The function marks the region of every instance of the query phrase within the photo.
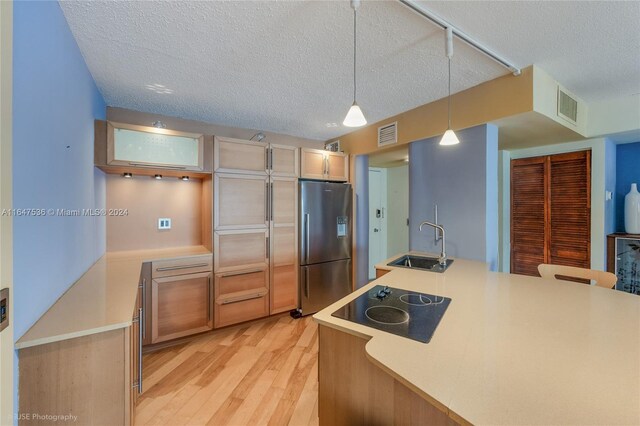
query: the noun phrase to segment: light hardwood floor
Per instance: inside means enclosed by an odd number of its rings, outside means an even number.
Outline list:
[[[318,361],[318,328],[310,316],[295,321],[286,315],[212,333],[182,344],[144,355],[143,381],[144,391],[136,407],[135,425],[285,425],[318,425],[318,383],[317,379]]]

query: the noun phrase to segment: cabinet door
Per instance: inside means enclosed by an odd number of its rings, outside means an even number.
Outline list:
[[[328,179],[332,181],[348,181],[349,175],[349,156],[343,153],[335,152],[331,152],[329,151],[325,153],[327,157]]]
[[[142,328],[142,341],[143,345],[151,344],[151,323],[152,319],[151,310],[152,310],[151,303],[151,296],[152,292],[151,285],[151,262],[146,262],[142,264],[142,269],[140,281],[141,291],[141,297],[140,304],[142,308],[143,315],[140,324]]]
[[[201,332],[212,330],[212,290],[211,273],[201,273],[173,276],[153,279],[152,284],[152,343],[156,343]]]
[[[299,151],[297,147],[283,145],[271,144],[270,147],[270,172],[272,176],[287,177],[297,177],[299,174]]]
[[[326,179],[326,171],[325,152],[326,151],[306,148],[301,148],[301,168],[300,175],[302,178],[315,179]]]
[[[214,233],[214,272],[219,273],[231,271],[268,267],[268,230],[246,230],[218,231]]]
[[[224,174],[216,174],[214,178],[214,230],[262,228],[268,228],[268,176],[262,176]]]
[[[199,171],[204,171],[204,135],[181,132],[127,124],[108,122],[107,127],[107,164],[115,166],[137,166]]]
[[[298,307],[298,275],[297,214],[297,179],[283,178],[273,178],[272,187],[272,217],[270,233],[271,244],[270,257],[271,274],[270,297],[270,310],[271,314],[287,311]]]
[[[214,137],[214,172],[238,173],[247,174],[267,175],[268,158],[267,157],[267,143],[250,141],[221,137]]]

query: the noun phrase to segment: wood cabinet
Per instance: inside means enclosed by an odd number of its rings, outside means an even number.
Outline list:
[[[219,230],[257,228],[267,228],[268,224],[269,182],[268,176],[249,175],[222,173],[214,175],[214,229]]]
[[[270,293],[270,313],[274,314],[291,310],[298,307],[298,262],[297,227],[298,217],[297,210],[298,198],[297,178],[273,178],[271,184],[270,259],[271,280]]]
[[[196,273],[152,279],[152,310],[153,314],[152,323],[152,343],[156,343],[206,331],[212,330],[212,287],[211,272]]]
[[[120,123],[107,122],[107,164],[124,166],[164,168],[197,171],[204,171],[204,135],[143,126]]]
[[[571,153],[512,160],[511,165],[511,273],[538,276],[537,265],[544,263],[590,268],[591,158],[590,150]]]
[[[377,268],[375,269],[376,273],[376,279],[381,277],[390,272],[389,270],[381,269],[377,269]]]
[[[271,176],[284,177],[298,177],[299,173],[299,150],[297,147],[275,144],[269,144],[269,171]]]
[[[368,359],[365,349],[368,339],[355,336],[320,324],[318,328],[319,339],[318,370],[318,412],[320,425],[443,425],[468,424],[442,405],[434,405],[427,396],[421,395],[374,364]]]
[[[301,166],[300,177],[308,179],[312,179],[344,182],[349,180],[349,156],[343,153],[306,148],[301,148],[300,160]]]
[[[269,269],[264,266],[253,269],[231,271],[216,274],[215,279],[215,327],[220,327],[269,315]]]
[[[221,137],[214,137],[214,173],[231,173],[265,175],[270,175],[284,177],[297,177],[299,173],[299,153],[297,147],[292,146]]]
[[[216,136],[214,139],[214,173],[236,173],[260,175],[267,175],[268,161],[268,152],[267,148],[268,144],[261,142],[257,142]]]
[[[139,334],[136,321],[131,326],[45,344],[25,348],[18,350],[19,366],[19,386],[20,392],[19,413],[59,414],[76,416],[76,424],[132,425],[134,421],[137,392],[137,370],[133,369],[139,360],[140,350],[135,337]],[[19,425],[52,424],[52,420],[43,418],[40,420],[23,418],[17,421]],[[63,424],[74,423],[69,421]]]
[[[299,151],[295,147],[273,144],[261,144],[259,153],[255,142],[216,138],[216,153],[221,152],[214,176],[214,327],[221,327],[297,308],[297,178],[299,166]],[[244,164],[252,149],[261,162],[249,160],[252,166]]]
[[[94,125],[94,162],[95,166],[106,172],[115,174],[130,173],[137,175],[153,176],[158,173],[166,177],[178,177],[187,176],[195,178],[209,178],[213,169],[213,136],[194,133],[181,132],[151,127],[95,120]]]
[[[211,255],[204,255],[154,262],[152,264],[151,301],[151,343],[157,343],[202,332],[213,329],[213,292]]]
[[[141,269],[141,273],[139,283],[139,287],[140,297],[139,301],[142,308],[142,319],[140,323],[142,335],[142,344],[147,345],[151,344],[151,331],[152,309],[151,303],[152,295],[151,283],[152,281],[151,274],[152,262],[143,262]]]

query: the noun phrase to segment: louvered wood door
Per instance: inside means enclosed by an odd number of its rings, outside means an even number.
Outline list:
[[[547,232],[548,214],[548,202],[547,157],[537,157],[517,160],[512,160],[511,165],[511,273],[529,275],[538,275],[537,266],[542,263],[547,263],[547,257],[548,236]]]
[[[590,268],[590,211],[591,151],[580,152],[513,160],[511,164],[511,273],[538,276],[537,266],[542,263]]]
[[[549,164],[551,181],[550,186],[550,233],[549,264],[562,265],[590,268],[590,214],[591,208],[590,191],[590,164],[591,166],[590,151],[572,153],[550,156]]]

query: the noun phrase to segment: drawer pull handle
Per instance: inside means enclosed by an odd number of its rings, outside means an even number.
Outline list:
[[[240,302],[259,298],[263,297],[266,293],[258,293],[252,295],[239,297],[237,298],[227,299],[222,301],[222,305],[223,305]]]
[[[207,263],[201,263],[199,264],[195,264],[178,266],[164,267],[156,268],[156,272],[161,272],[175,270],[180,270],[192,268],[196,268],[208,266],[210,265]]]
[[[168,169],[183,170],[187,168],[184,166],[178,166],[158,165],[153,165],[138,163],[129,162],[130,167],[131,166],[144,168],[163,169]]]
[[[221,277],[227,277],[245,275],[264,271],[265,270],[261,268],[259,269],[255,269],[243,271],[228,272],[226,273],[220,274]]]

